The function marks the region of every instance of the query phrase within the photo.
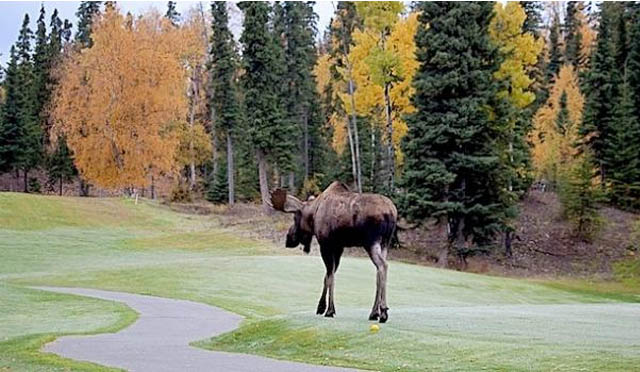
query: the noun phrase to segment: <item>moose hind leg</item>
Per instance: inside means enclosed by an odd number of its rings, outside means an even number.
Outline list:
[[[368,320],[379,320],[381,313],[381,297],[383,278],[383,273],[385,262],[382,258],[382,255],[380,243],[374,243],[368,251],[368,253],[373,263],[376,267],[376,292],[373,307]]]
[[[318,304],[316,314],[320,315],[325,313],[326,308],[326,300],[327,290],[328,278],[328,274],[326,274],[324,280],[323,288]]]
[[[332,317],[335,315],[334,294],[335,275],[339,266],[341,256],[343,252],[343,248],[342,247],[338,248],[335,248],[333,252],[333,270],[330,276],[328,290],[328,306],[327,310],[325,314],[326,317]]]
[[[387,279],[388,263],[386,262],[387,252],[387,247],[383,245],[381,252],[381,258],[383,265],[383,273],[381,282],[380,299],[380,322],[385,323],[388,318],[388,309],[386,299],[386,287]]]

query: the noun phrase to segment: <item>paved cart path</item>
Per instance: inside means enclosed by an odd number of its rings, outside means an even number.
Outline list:
[[[79,288],[37,287],[43,290],[92,297],[125,303],[139,313],[139,318],[130,326],[116,333],[84,336],[63,336],[44,346],[44,350],[65,357],[133,371],[228,371],[232,372],[249,371],[307,372],[324,371],[349,371],[343,369],[276,360],[258,356],[205,350],[189,346],[190,342],[200,340],[231,331],[237,328],[243,317],[209,305],[188,301],[125,293]]]

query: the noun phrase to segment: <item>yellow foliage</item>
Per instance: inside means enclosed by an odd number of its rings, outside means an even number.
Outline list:
[[[535,101],[535,94],[527,90],[533,82],[527,72],[527,68],[536,64],[538,57],[542,50],[544,43],[541,38],[536,40],[534,36],[528,33],[522,33],[522,26],[526,18],[526,14],[520,4],[516,2],[507,2],[505,6],[500,3],[494,4],[495,14],[491,21],[489,32],[492,41],[498,45],[502,54],[506,56],[498,71],[495,72],[494,77],[499,80],[509,79],[509,86],[499,93],[502,97],[508,97],[509,101],[516,107],[523,108]]]
[[[581,71],[587,67],[592,51],[596,41],[596,33],[589,23],[586,16],[583,12],[578,12],[577,15],[580,22],[580,26],[579,31],[581,35],[580,54],[579,60],[581,61],[579,68]]]
[[[320,55],[317,60],[313,71],[316,81],[316,87],[317,91],[320,96],[324,95],[326,89],[329,84],[331,79],[331,75],[330,68],[333,62],[331,57],[327,52],[326,54]]]
[[[536,113],[533,120],[534,129],[530,135],[530,140],[533,144],[532,157],[537,176],[546,178],[553,181],[557,181],[557,175],[560,170],[566,170],[576,155],[575,145],[579,139],[579,128],[582,118],[584,99],[579,87],[576,73],[572,66],[566,65],[561,67],[557,78],[546,103]],[[563,133],[557,130],[556,122],[560,108],[560,99],[564,91],[567,96],[567,107],[570,124]]]
[[[345,148],[347,141],[347,130],[348,118],[343,115],[339,115],[335,112],[330,115],[329,122],[333,129],[332,146],[335,151],[340,155],[342,154]]]
[[[170,173],[174,171],[178,138],[174,123],[182,121],[186,115],[187,103],[185,94],[187,81],[181,58],[186,43],[181,40],[180,31],[170,25],[166,19],[155,12],[151,12],[128,22],[115,7],[110,7],[93,25],[93,47],[71,54],[61,66],[60,79],[53,101],[53,115],[55,128],[65,133],[69,146],[74,152],[76,166],[85,178],[99,186],[109,188],[136,186],[142,187],[149,186],[149,174]]]
[[[185,166],[192,163],[197,166],[202,164],[206,161],[211,158],[212,150],[212,144],[210,140],[210,137],[201,123],[197,123],[192,126],[189,125],[185,122],[181,122],[178,127],[179,147],[176,156],[176,161],[179,166]]]
[[[411,13],[408,17],[398,20],[393,26],[389,35],[384,44],[383,53],[387,53],[397,61],[392,70],[396,80],[391,86],[390,95],[392,103],[393,137],[397,164],[402,164],[403,155],[400,149],[401,141],[408,131],[407,123],[402,120],[403,115],[415,111],[410,101],[414,91],[412,81],[419,64],[415,56],[416,48],[414,38],[418,26],[417,13]],[[349,60],[353,62],[352,74],[356,86],[355,95],[355,110],[357,114],[364,116],[370,116],[376,125],[383,127],[385,123],[384,114],[384,86],[373,78],[372,63],[378,62],[377,60],[371,61],[370,57],[381,52],[380,34],[374,28],[366,28],[362,30],[356,30],[353,35],[354,43],[349,55]],[[346,92],[339,95],[348,113],[352,113],[354,109],[351,104],[350,96]]]

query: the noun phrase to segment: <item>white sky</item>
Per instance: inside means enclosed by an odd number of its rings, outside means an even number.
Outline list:
[[[35,31],[37,20],[42,3],[46,11],[46,22],[48,27],[50,16],[55,8],[59,13],[61,19],[68,18],[75,26],[76,22],[75,14],[79,5],[79,1],[0,1],[0,64],[4,67],[8,58],[11,46],[16,42],[25,12],[29,14],[30,20],[30,28]],[[164,13],[167,1],[118,1],[117,4],[124,13],[128,12],[138,14],[152,7]],[[317,1],[314,8],[319,17],[318,22],[318,32],[321,36],[329,23],[333,12],[333,4],[329,1]],[[180,13],[185,14],[188,9],[198,4],[198,1],[178,1],[177,8]],[[234,27],[234,32],[239,33],[241,27],[239,19],[230,21]],[[209,10],[209,2],[203,2],[204,7]]]

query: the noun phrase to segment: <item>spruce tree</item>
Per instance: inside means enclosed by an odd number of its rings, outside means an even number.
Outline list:
[[[315,87],[315,82],[312,71],[316,61],[315,39],[316,27],[316,15],[313,10],[312,4],[303,2],[286,2],[284,6],[285,32],[286,45],[285,52],[287,71],[287,104],[286,104],[288,120],[293,123],[298,123],[302,140],[301,144],[303,169],[303,180],[307,179],[313,171],[311,161],[313,149],[312,144],[317,141],[317,133],[314,129],[314,114],[311,110],[319,108],[316,104],[317,99]]]
[[[78,21],[75,39],[80,45],[82,47],[92,47],[91,32],[91,27],[95,17],[100,11],[101,1],[82,1],[76,14]]]
[[[67,145],[66,140],[63,136],[57,139],[57,145],[55,150],[47,159],[49,183],[53,184],[57,182],[59,195],[62,195],[63,191],[63,184],[72,181],[77,172],[73,162],[71,151]]]
[[[605,2],[601,5],[600,20],[596,45],[591,60],[590,69],[586,75],[584,87],[585,95],[585,105],[583,119],[583,124],[580,129],[581,136],[585,138],[585,143],[591,147],[595,163],[598,165],[601,181],[606,180],[607,164],[606,155],[604,151],[608,139],[613,113],[613,105],[616,100],[615,73],[615,61],[612,48],[611,36],[613,4]]]
[[[525,12],[526,16],[525,20],[523,24],[523,32],[528,32],[532,34],[537,37],[541,36],[540,35],[540,25],[542,22],[542,17],[541,15],[544,3],[540,1],[524,1],[520,3]]]
[[[205,196],[207,200],[213,203],[221,204],[228,200],[228,194],[227,171],[226,162],[223,161],[218,168],[218,174],[210,174],[210,179],[208,183],[207,190]]]
[[[180,21],[180,14],[176,9],[176,2],[170,0],[167,4],[167,12],[165,13],[165,17],[171,22],[173,26],[178,26]]]
[[[35,35],[35,46],[33,55],[34,75],[33,87],[37,98],[35,102],[35,110],[39,117],[39,123],[44,127],[43,119],[44,113],[44,107],[48,100],[47,86],[51,60],[48,37],[46,33],[45,14],[44,5],[41,5],[40,14],[37,23],[37,27]]]
[[[18,59],[15,46],[11,46],[9,60],[6,69],[5,77],[3,86],[5,95],[4,103],[2,106],[0,125],[0,173],[17,169],[18,140],[20,131],[19,122],[19,96],[21,87],[20,84],[18,68]]]
[[[571,64],[575,67],[578,67],[580,63],[580,54],[582,43],[582,35],[580,31],[581,24],[580,21],[579,14],[582,10],[582,3],[575,1],[568,1],[566,7],[566,12],[564,29],[565,31],[565,51],[566,63]]]
[[[268,155],[277,154],[282,148],[291,150],[290,145],[286,140],[286,133],[283,133],[282,122],[283,112],[281,111],[280,88],[282,84],[278,63],[279,46],[269,27],[269,18],[271,7],[267,2],[242,2],[237,4],[244,14],[244,26],[242,35],[240,40],[243,45],[242,61],[245,72],[242,79],[245,107],[251,112],[246,116],[248,131],[248,135],[251,140],[258,164],[260,191],[263,203],[266,207],[269,197],[269,191],[267,169]]]
[[[553,82],[560,68],[564,62],[560,42],[560,22],[559,15],[555,11],[549,35],[549,61],[546,67],[546,80],[548,84]]]
[[[598,233],[602,225],[602,219],[598,211],[598,203],[602,201],[602,191],[593,183],[594,173],[594,166],[590,150],[587,149],[582,156],[574,160],[568,174],[564,175],[560,189],[560,199],[562,203],[563,210],[563,214],[573,226],[574,232],[577,236],[587,241],[592,240]]]
[[[623,83],[620,89],[620,98],[615,107],[613,120],[611,122],[610,135],[604,150],[608,163],[608,179],[612,185],[609,191],[610,202],[624,209],[640,209],[640,121],[636,113],[635,101],[632,90],[626,78]]]
[[[559,109],[558,114],[556,118],[556,128],[557,132],[564,136],[566,134],[567,130],[571,125],[569,117],[569,113],[567,105],[567,95],[565,91],[563,91],[560,97],[559,104]]]
[[[405,164],[403,187],[405,194],[401,203],[407,217],[418,222],[437,217],[441,223],[449,223],[449,244],[460,254],[465,254],[467,243],[486,244],[503,225],[507,210],[504,200],[505,181],[500,172],[501,164],[495,149],[505,147],[500,141],[505,135],[492,119],[494,115],[487,109],[493,105],[499,85],[492,77],[499,66],[498,51],[489,39],[488,29],[493,9],[492,3],[456,2],[426,2],[419,4],[420,23],[416,37],[417,55],[420,66],[414,80],[415,94],[412,101],[417,111],[408,117],[409,131],[404,144]]]
[[[290,97],[291,91],[289,86],[291,77],[288,72],[288,65],[286,47],[288,42],[286,33],[287,25],[285,9],[281,2],[275,2],[271,11],[271,17],[272,49],[275,61],[273,73],[281,81],[277,89],[278,98],[276,111],[279,117],[277,122],[278,130],[274,132],[277,136],[275,143],[280,144],[273,149],[272,157],[282,177],[281,186],[285,185],[284,178],[288,178],[288,187],[295,193],[295,174],[298,169],[296,155],[300,154],[300,126],[296,125],[297,121],[289,114],[290,106],[292,102]]]
[[[215,127],[223,129],[225,133],[227,142],[227,167],[228,203],[233,204],[235,200],[235,186],[234,177],[236,169],[234,159],[235,154],[234,143],[239,133],[240,109],[236,84],[236,78],[237,56],[233,36],[228,25],[227,3],[220,1],[212,2],[212,40],[210,54],[210,63],[211,91],[210,104],[214,113]]]
[[[16,45],[16,50],[18,61],[17,71],[18,75],[17,104],[17,122],[18,130],[17,137],[16,168],[23,170],[24,182],[24,191],[28,193],[28,175],[29,171],[39,166],[42,159],[42,129],[39,124],[38,120],[37,103],[37,93],[35,84],[33,59],[31,53],[31,41],[33,34],[29,27],[29,18],[26,13],[23,22]]]
[[[626,67],[627,79],[631,93],[630,94],[634,101],[635,110],[634,111],[636,117],[640,118],[640,11],[635,11],[631,25],[629,52]]]

